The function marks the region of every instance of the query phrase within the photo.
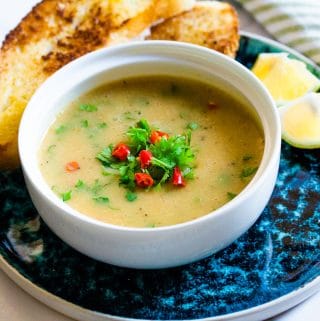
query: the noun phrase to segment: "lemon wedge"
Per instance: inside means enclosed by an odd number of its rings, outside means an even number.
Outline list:
[[[320,93],[309,93],[303,97],[279,108],[282,127],[282,137],[286,142],[295,147],[309,149],[320,148]]]
[[[278,105],[282,105],[303,96],[309,92],[317,91],[320,87],[320,80],[311,73],[306,67],[305,63],[288,57],[288,54],[284,53],[263,53],[259,55],[251,71],[263,82]]]

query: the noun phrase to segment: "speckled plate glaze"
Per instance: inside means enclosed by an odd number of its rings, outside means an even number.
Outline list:
[[[57,310],[79,320],[125,320],[129,319],[166,320],[189,320],[193,319],[222,320],[260,320],[274,315],[298,303],[316,291],[320,286],[320,150],[309,151],[292,148],[284,143],[282,149],[280,171],[275,190],[268,206],[257,223],[243,236],[226,249],[202,261],[175,269],[148,271],[124,269],[101,263],[84,256],[72,249],[55,236],[41,220],[31,202],[25,187],[21,171],[7,172],[0,172],[0,264],[4,271],[23,288],[37,298]],[[288,51],[293,56],[307,62],[310,70],[320,78],[320,70],[304,57],[281,45],[263,38],[243,33],[237,60],[250,68],[260,52],[273,52]]]

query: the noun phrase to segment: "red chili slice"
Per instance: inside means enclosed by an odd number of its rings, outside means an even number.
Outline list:
[[[154,144],[162,139],[162,138],[167,139],[169,138],[169,135],[167,133],[159,131],[153,131],[151,134],[150,138],[150,142],[153,144]]]
[[[141,150],[139,154],[139,156],[140,164],[141,168],[146,168],[150,165],[152,157],[152,153],[150,151],[146,150]]]
[[[207,106],[209,110],[214,110],[218,109],[218,105],[214,102],[213,101],[209,101]]]
[[[70,162],[65,165],[65,169],[68,173],[75,172],[75,171],[80,169],[80,166],[78,162],[74,161],[73,161],[71,162]]]
[[[137,186],[144,188],[146,188],[152,186],[154,184],[154,180],[153,179],[149,174],[145,173],[135,173],[135,179]]]
[[[173,172],[173,176],[172,181],[173,185],[178,186],[182,186],[182,187],[186,185],[186,184],[183,178],[181,170],[180,171],[179,167],[175,167]]]
[[[129,148],[126,144],[122,143],[118,143],[120,144],[116,145],[112,152],[112,156],[116,158],[121,161],[123,161],[127,159],[130,153],[130,149]]]

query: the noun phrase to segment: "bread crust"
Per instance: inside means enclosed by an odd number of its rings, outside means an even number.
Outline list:
[[[187,11],[166,20],[159,24],[152,27],[150,35],[146,39],[153,40],[170,40],[186,42],[201,45],[220,52],[229,56],[234,57],[239,46],[239,23],[237,13],[235,9],[230,4],[216,1],[198,1],[190,11]]]
[[[28,102],[37,88],[53,73],[71,61],[87,53],[112,44],[127,41],[135,37],[158,19],[164,19],[190,8],[194,4],[194,0],[141,0],[135,1],[136,6],[131,6],[131,10],[124,10],[132,4],[132,0],[44,0],[35,6],[31,11],[5,39],[0,52],[0,168],[13,168],[19,165],[17,142],[18,128],[22,114]]]

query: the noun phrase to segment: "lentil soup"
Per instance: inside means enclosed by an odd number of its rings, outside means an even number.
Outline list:
[[[129,227],[154,227],[171,225],[192,220],[207,214],[220,207],[240,193],[253,177],[260,163],[264,148],[264,138],[261,126],[249,103],[245,103],[234,95],[212,86],[197,81],[170,77],[143,77],[124,80],[105,85],[83,95],[68,105],[52,124],[44,138],[39,153],[39,161],[42,174],[57,196],[83,214],[104,222]],[[148,139],[137,148],[138,136],[143,131],[148,133]],[[167,154],[169,149],[175,157]]]

